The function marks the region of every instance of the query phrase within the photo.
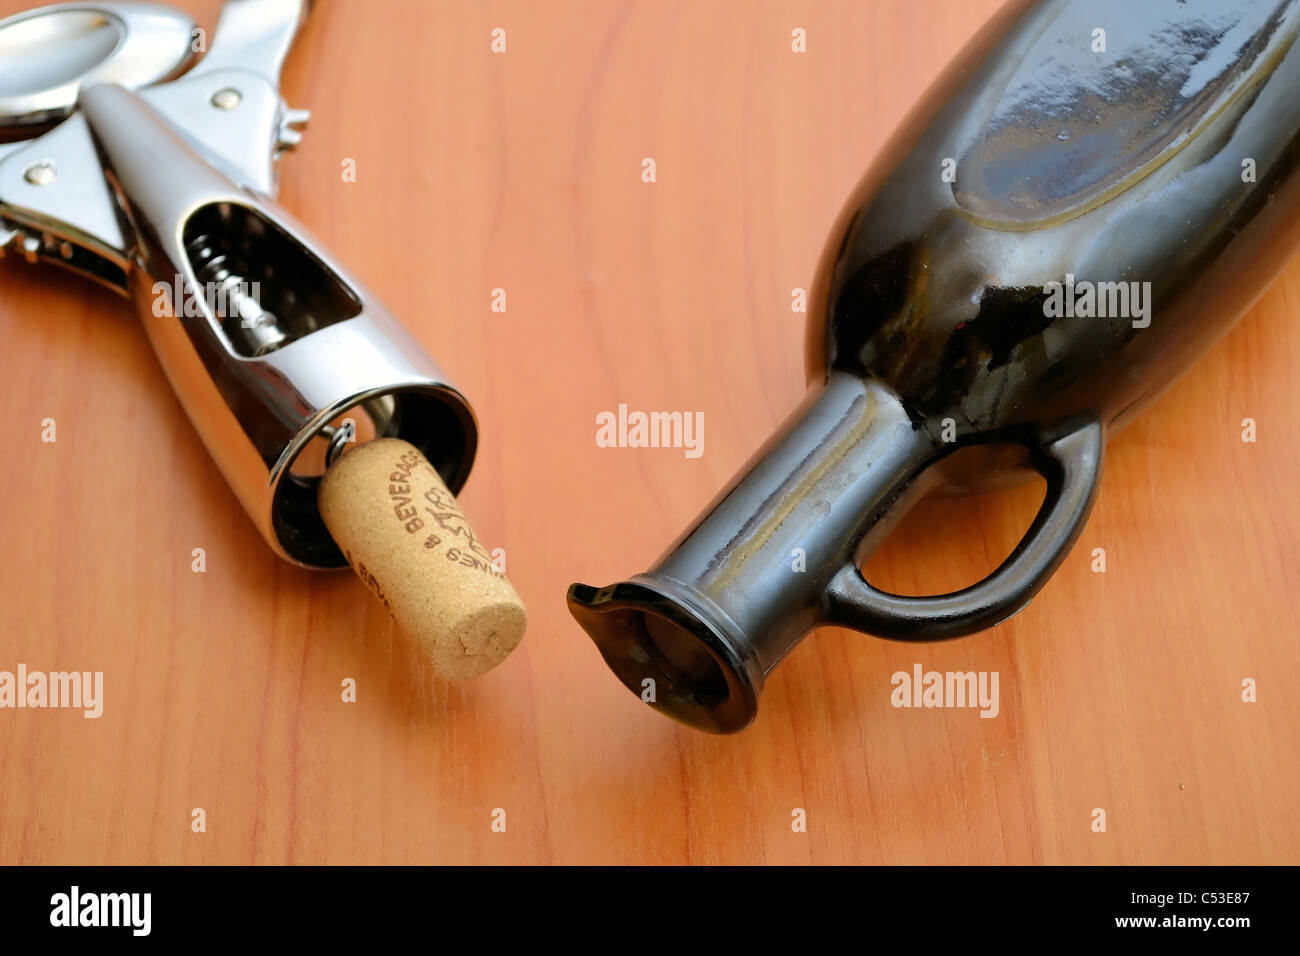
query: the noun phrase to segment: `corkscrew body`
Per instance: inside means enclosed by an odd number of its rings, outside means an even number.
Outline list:
[[[13,39],[7,47],[32,51],[8,64],[5,71],[30,87],[20,95],[0,95],[0,130],[28,138],[0,145],[0,250],[73,270],[132,299],[168,377],[223,475],[273,550],[293,562],[312,567],[341,567],[346,562],[318,514],[317,489],[340,436],[404,438],[425,455],[454,494],[462,487],[474,458],[477,431],[470,405],[438,366],[372,294],[275,202],[281,153],[297,145],[308,114],[287,107],[279,92],[280,67],[308,11],[304,0],[227,0],[205,56],[175,80],[193,61],[194,24],[187,16],[151,3],[59,4],[0,21],[0,37]],[[29,38],[56,39],[70,72],[55,70],[45,47]]]

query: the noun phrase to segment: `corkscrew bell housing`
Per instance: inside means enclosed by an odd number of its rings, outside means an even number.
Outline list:
[[[809,398],[650,571],[603,588],[573,584],[568,605],[619,679],[659,711],[707,732],[735,732],[752,722],[766,675],[816,626],[836,625],[899,641],[941,640],[991,627],[1017,612],[1040,590],[1074,544],[1097,494],[1105,441],[1203,353],[1259,295],[1300,244],[1300,5],[1296,0],[1186,0],[1177,4],[1120,0],[1041,0],[1009,4],[969,45],[913,111],[849,199],[817,271],[807,327]],[[885,593],[865,580],[859,565],[912,503],[933,486],[966,487],[1027,465],[1047,479],[1046,499],[1019,545],[986,579],[953,594],[915,597]],[[1088,306],[1058,308],[1065,288],[1093,290]],[[1112,46],[1104,56],[1096,50],[1094,30],[1104,23]]]
[[[345,560],[320,519],[316,490],[338,436],[403,438],[421,450],[454,493],[463,486],[474,458],[477,433],[471,406],[427,353],[362,285],[276,203],[280,153],[297,145],[309,114],[288,108],[279,92],[280,68],[309,9],[305,0],[226,0],[206,54],[192,68],[195,23],[182,13],[152,3],[69,3],[43,7],[0,21],[0,134],[11,142],[0,142],[0,251],[73,270],[132,299],[165,371],[216,464],[271,547],[286,559],[308,567],[343,567]]]

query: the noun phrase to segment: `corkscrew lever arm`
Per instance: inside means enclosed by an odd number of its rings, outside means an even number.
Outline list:
[[[279,87],[282,66],[309,12],[310,0],[227,0],[223,5],[209,54],[190,72],[191,76],[217,70],[236,69],[258,74],[275,88]]]

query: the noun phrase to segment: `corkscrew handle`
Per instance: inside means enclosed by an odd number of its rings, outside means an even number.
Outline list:
[[[932,641],[959,637],[999,624],[1022,609],[1042,587],[1065,558],[1087,520],[1099,487],[1105,431],[1098,421],[1086,420],[1031,447],[1030,464],[1047,480],[1047,493],[1034,521],[1011,555],[986,578],[967,588],[938,596],[903,596],[881,591],[866,581],[854,560],[832,578],[826,593],[825,623],[847,627],[876,636],[909,641]]]

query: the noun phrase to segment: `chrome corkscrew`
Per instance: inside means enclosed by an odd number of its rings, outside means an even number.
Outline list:
[[[214,460],[270,546],[288,560],[309,567],[342,567],[346,558],[324,525],[317,502],[319,481],[339,451],[339,437],[404,439],[423,453],[453,494],[464,484],[476,451],[476,423],[469,404],[438,366],[376,299],[275,202],[281,154],[299,144],[309,113],[288,107],[278,89],[282,65],[308,12],[307,0],[227,0],[209,44],[188,16],[157,4],[128,2],[70,3],[41,7],[0,21],[0,139],[0,208],[0,251],[75,271],[133,300],[163,367]]]

